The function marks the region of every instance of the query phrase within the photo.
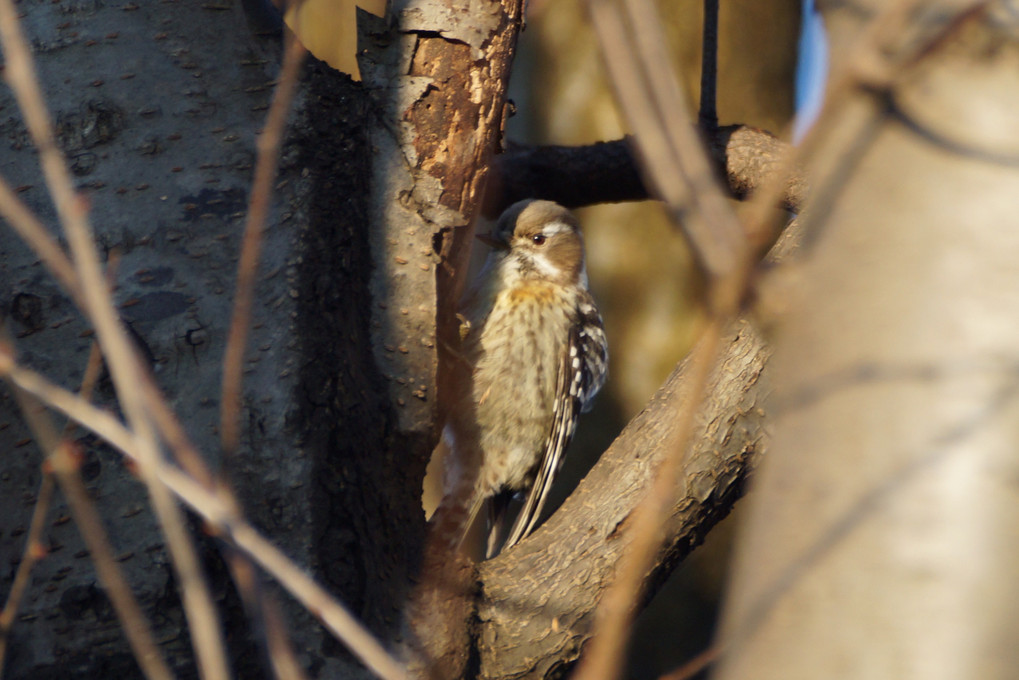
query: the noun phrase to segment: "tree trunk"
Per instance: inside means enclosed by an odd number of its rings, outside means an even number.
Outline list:
[[[254,327],[245,357],[244,446],[232,461],[218,461],[219,382],[241,234],[255,156],[255,134],[263,125],[279,63],[278,37],[254,35],[245,15],[229,3],[186,2],[174,3],[22,3],[23,27],[32,42],[42,85],[79,190],[88,200],[101,254],[119,253],[116,297],[121,315],[152,367],[165,394],[201,450],[228,471],[251,518],[291,556],[311,564],[322,538],[311,519],[317,452],[303,446],[297,426],[307,405],[293,396],[310,394],[297,383],[307,361],[295,335],[302,279],[299,216],[310,181],[301,178],[298,147],[289,144],[274,201],[254,310]],[[51,552],[37,565],[11,636],[6,678],[138,676],[138,671],[66,506],[59,493],[42,539]],[[172,572],[144,490],[116,452],[79,430],[75,435],[85,452],[81,473],[103,518],[121,565],[172,667],[185,678],[195,673]],[[0,250],[2,309],[18,339],[21,361],[66,386],[79,384],[91,341],[89,326],[32,253],[8,232]],[[9,392],[4,389],[0,406],[4,455],[0,477],[0,550],[5,566],[1,590],[6,594],[20,557],[40,475],[41,456],[20,421]],[[0,93],[4,132],[3,175],[56,233],[56,219],[30,142],[9,90]],[[203,550],[239,675],[257,674],[261,663],[218,552],[206,538]],[[307,615],[294,613],[303,648],[314,650],[322,637]],[[102,380],[95,399],[113,406],[110,381]]]
[[[817,678],[1012,678],[1017,664],[1019,597],[1012,567],[1019,556],[1019,504],[1010,482],[1017,468],[1019,402],[1014,389],[1019,281],[1013,257],[1019,248],[1013,197],[1019,189],[1015,110],[1019,102],[1015,18],[994,4],[959,15],[961,3],[921,3],[902,23],[891,17],[858,48],[844,47],[861,34],[859,11],[833,3],[826,15],[834,37],[836,70],[852,60],[854,77],[837,112],[816,158],[814,192],[805,217],[806,240],[793,273],[788,313],[776,322],[773,447],[761,469],[740,548],[722,634],[722,679]]]

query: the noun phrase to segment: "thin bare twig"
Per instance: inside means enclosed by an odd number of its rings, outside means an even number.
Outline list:
[[[690,109],[671,69],[657,14],[646,0],[623,0],[632,32],[638,39],[627,35],[621,13],[609,5],[609,0],[591,0],[590,11],[620,103],[632,125],[652,181],[667,201],[682,199],[696,207],[695,214],[684,216],[683,225],[689,244],[710,277],[709,321],[691,357],[690,397],[678,414],[676,431],[666,447],[670,452],[656,472],[654,482],[633,516],[628,532],[632,543],[620,561],[613,584],[607,590],[597,611],[592,643],[578,665],[575,677],[593,680],[616,678],[620,671],[629,628],[648,568],[661,543],[661,519],[673,503],[678,475],[712,369],[717,359],[722,331],[737,312],[749,279],[750,263],[746,237],[714,176],[706,149],[696,135],[688,114]],[[655,140],[665,139],[668,146],[652,162]],[[680,215],[681,202],[669,206]]]
[[[281,73],[267,117],[265,126],[257,141],[258,154],[239,263],[234,305],[223,366],[223,380],[221,404],[221,441],[225,453],[230,454],[236,450],[239,437],[239,418],[243,356],[249,329],[255,282],[263,234],[286,121],[296,87],[298,71],[305,53],[303,46],[292,38],[285,50]]]
[[[214,529],[272,576],[314,615],[370,669],[378,676],[387,680],[405,680],[407,675],[404,669],[352,615],[320,585],[237,514],[235,506],[165,460],[158,460],[155,471],[167,488],[196,512]],[[50,407],[62,413],[105,440],[135,462],[140,462],[136,438],[111,414],[96,407],[72,393],[48,381],[37,373],[16,364],[11,356],[0,350],[0,374]]]
[[[32,212],[22,203],[0,178],[0,213],[23,239],[40,257],[64,288],[76,301],[80,308],[84,306],[73,265]],[[149,375],[141,371],[141,386],[156,425],[172,450],[177,461],[194,477],[210,489],[215,488],[214,479],[200,455],[190,442]],[[19,565],[8,601],[0,617],[0,668],[4,657],[7,630],[12,622],[32,568],[44,551],[39,544],[36,523],[44,517],[53,485],[52,476],[45,471],[24,556]],[[81,393],[87,399],[102,364],[99,346],[93,343]],[[301,677],[292,657],[275,664],[288,669],[286,677]],[[279,629],[275,635],[284,637],[282,644],[278,639],[270,642],[270,649],[281,649],[285,643],[285,630]],[[116,261],[111,257],[106,274],[111,287]],[[220,492],[227,491],[221,485]]]
[[[716,662],[720,655],[720,651],[718,646],[713,645],[700,653],[688,662],[676,669],[660,677],[659,680],[689,680]]]
[[[672,70],[659,19],[645,0],[624,0],[626,16],[607,0],[591,0],[589,6],[592,23],[599,38],[618,101],[636,134],[635,139],[651,184],[676,216],[683,215],[680,224],[698,262],[712,279],[722,279],[740,265],[746,245],[741,226],[726,201],[726,196],[714,176],[708,155],[689,117],[690,108]],[[627,34],[627,21],[638,38]],[[687,205],[696,208],[692,214],[684,214]]]
[[[241,554],[231,550],[226,556],[233,580],[237,585],[249,616],[256,621],[256,626],[265,642],[267,655],[276,677],[286,680],[303,680],[305,675],[296,659],[279,610],[273,598],[262,589],[257,582],[258,574],[252,562]]]
[[[0,178],[0,214],[15,231],[33,250],[40,258],[67,292],[81,305],[81,300],[78,289],[77,276],[70,260],[45,227],[2,178]]]
[[[17,197],[0,178],[0,212],[25,243],[33,249],[79,307],[86,306],[77,282],[77,275],[70,261],[39,219]],[[156,387],[147,376],[142,382],[146,390],[149,403],[159,424],[179,438],[168,437],[179,461],[196,477],[204,480],[211,485],[212,479],[194,448],[184,447],[178,443],[181,430],[167,425],[168,409],[160,397],[152,398]],[[27,577],[35,563],[34,543],[31,539],[25,547],[25,557],[18,566],[14,585],[0,621],[9,616],[11,620],[16,611],[18,600],[16,586],[20,583],[19,579]],[[102,365],[98,345],[93,345],[89,363],[82,389],[83,396],[87,397]],[[44,499],[44,489],[53,484],[47,473],[43,480],[39,498]],[[112,285],[114,263],[111,258],[107,271],[108,284]],[[0,662],[3,658],[2,639],[0,641]],[[34,514],[33,527],[36,520]]]
[[[744,216],[748,237],[756,253],[761,254],[773,245],[781,230],[782,217],[774,210],[786,188],[786,181],[796,168],[805,166],[817,153],[823,141],[831,138],[837,129],[844,142],[843,151],[850,149],[873,127],[883,114],[883,107],[876,100],[850,114],[848,103],[863,81],[873,88],[879,79],[886,81],[896,71],[889,62],[889,43],[902,35],[912,13],[919,4],[919,0],[900,0],[885,5],[863,30],[845,61],[831,76],[824,103],[815,123],[799,145],[792,147],[777,170],[752,198]],[[846,154],[830,149],[828,155],[838,164]],[[973,8],[985,7],[987,2],[975,2]],[[847,129],[855,130],[855,134],[846,134]],[[827,193],[822,189],[815,193],[815,200],[818,193]],[[845,115],[851,115],[852,120],[846,120]]]
[[[239,444],[239,417],[242,388],[243,357],[249,330],[260,251],[286,122],[297,86],[299,69],[306,52],[301,43],[291,37],[285,47],[280,77],[269,110],[264,128],[256,143],[258,153],[241,250],[232,316],[223,363],[220,430],[222,447],[227,456],[235,452]],[[299,678],[304,675],[295,659],[284,627],[279,624],[280,617],[270,597],[260,591],[254,569],[246,556],[236,555],[228,559],[231,573],[251,616],[263,624],[258,627],[265,636],[269,658],[277,677]],[[150,396],[152,408],[157,409],[164,434],[172,436],[176,443],[175,449],[188,459],[201,459],[189,453],[193,449],[162,400]],[[225,481],[220,481],[219,492],[239,515],[239,508]]]
[[[199,667],[207,680],[226,680],[229,676],[224,645],[216,611],[181,511],[154,472],[160,458],[158,444],[139,389],[140,361],[119,320],[106,287],[94,245],[85,202],[76,194],[62,153],[57,146],[50,118],[43,99],[27,44],[22,34],[12,0],[0,0],[0,33],[6,65],[5,74],[21,109],[26,126],[38,150],[45,179],[67,237],[80,284],[86,313],[93,323],[118,393],[119,401],[133,430],[132,436],[138,443],[140,476],[147,486],[153,508],[163,530],[179,584]]]
[[[140,385],[146,400],[146,405],[160,434],[172,452],[177,463],[189,474],[208,489],[223,488],[225,483],[217,481],[201,455],[191,442],[175,415],[169,407],[149,373],[145,371]]]
[[[48,554],[48,548],[42,543],[42,534],[53,494],[54,484],[52,475],[44,469],[23,554],[19,564],[6,602],[0,614],[0,672],[4,667],[8,637],[23,596],[28,586],[31,572],[36,563]]]
[[[59,436],[39,399],[12,380],[15,397],[36,440],[46,456],[44,471],[47,479],[57,479],[92,558],[97,574],[104,586],[139,665],[147,677],[156,680],[170,680],[173,676],[152,637],[148,622],[130,590],[117,562],[98,513],[92,503],[78,473],[79,456],[73,445]],[[11,338],[4,328],[3,347],[0,364],[13,364],[13,346]],[[36,520],[33,516],[33,532]],[[75,394],[76,399],[86,402]]]
[[[57,480],[75,518],[75,522],[87,546],[96,570],[119,617],[123,631],[141,668],[149,678],[158,679],[173,677],[158,647],[154,642],[148,622],[132,594],[125,578],[121,572],[113,551],[102,525],[102,521],[91,500],[79,474],[80,454],[70,442],[64,441],[50,452],[51,469]]]
[[[295,657],[282,619],[274,600],[260,589],[251,560],[244,554],[238,553],[227,557],[232,577],[251,615],[263,624],[260,629],[265,637],[270,661],[277,676],[283,678],[303,679],[304,675]],[[231,509],[233,516],[241,516],[241,508],[226,479],[214,477],[173,412],[166,403],[150,375],[145,374],[142,386],[149,408],[160,434],[174,453],[174,458],[188,474]]]
[[[304,680],[306,675],[298,662],[289,639],[286,626],[277,604],[271,597],[263,592],[262,601],[262,614],[265,624],[265,637],[267,641],[270,659],[276,676],[282,680]]]
[[[595,625],[596,636],[578,668],[577,676],[586,680],[617,677],[621,664],[625,635],[649,560],[658,544],[656,518],[670,498],[672,491],[677,458],[670,456],[656,473],[654,485],[636,512],[629,530],[633,543],[620,562],[615,581],[606,593],[599,608]],[[712,290],[711,318],[701,343],[694,351],[692,361],[694,374],[691,378],[691,391],[694,397],[681,415],[674,443],[678,454],[685,451],[689,434],[687,420],[702,396],[706,383],[704,377],[717,360],[718,334],[724,322],[737,312],[750,281],[750,269],[754,260],[746,252],[730,273],[713,281]],[[846,71],[852,80],[843,93],[846,98],[862,84],[873,84],[862,78],[858,70],[863,68],[873,81],[893,83],[897,69],[910,59],[886,60],[887,47],[916,5],[918,0],[904,0],[882,11],[865,33],[856,62]],[[786,180],[784,174],[766,194],[758,197],[757,210],[772,212]],[[871,109],[854,119],[854,129],[864,129],[871,124],[877,112]],[[815,134],[829,136],[833,122],[826,121]],[[724,647],[711,650],[711,656],[725,654]],[[752,221],[747,230],[753,233],[757,225]],[[791,168],[798,158],[792,157],[788,162]],[[847,108],[843,101],[837,112]],[[638,140],[643,130],[636,128]],[[643,28],[640,36],[647,38]],[[856,139],[852,134],[844,139]],[[640,44],[634,50],[641,51]]]
[[[47,554],[47,548],[42,543],[42,533],[54,490],[54,479],[49,465],[42,465],[42,477],[22,558],[19,563],[11,589],[4,607],[0,614],[0,669],[3,669],[8,636],[23,595],[29,582],[29,577],[35,564]],[[101,354],[97,343],[92,343],[88,360],[79,393],[85,399],[89,398],[101,367]],[[68,438],[75,427],[72,420],[68,422],[64,429],[64,438]],[[7,330],[2,328],[2,338],[9,346],[13,342]],[[13,348],[8,350],[13,354]],[[116,268],[111,266],[110,271]]]
[[[673,68],[659,13],[649,0],[623,0],[633,31],[630,44],[636,46],[658,116],[658,122],[666,132],[674,161],[681,173],[696,211],[684,222],[693,222],[686,227],[688,241],[695,252],[713,250],[719,253],[717,269],[708,269],[716,285],[743,265],[748,245],[741,224],[729,203],[727,194],[716,177],[709,153],[690,115],[692,108]]]
[[[172,676],[152,638],[148,622],[120,571],[100,519],[77,472],[77,461],[65,448],[71,445],[63,442],[74,429],[74,421],[68,421],[61,437],[57,437],[53,426],[36,399],[15,387],[15,396],[47,457],[24,556],[18,567],[7,603],[0,617],[0,668],[2,668],[6,638],[24,588],[35,563],[47,553],[41,538],[47,511],[53,495],[54,475],[59,480],[78,527],[96,563],[96,571],[107,590],[128,642],[138,658],[143,672],[150,678],[167,678]],[[102,368],[102,355],[97,344],[93,342],[78,396],[88,401]],[[8,347],[4,350],[13,356],[13,340],[4,328],[2,339]],[[116,261],[112,260],[107,273],[111,284]]]
[[[718,127],[717,102],[717,86],[718,26],[719,0],[704,0],[703,6],[702,55],[700,87],[700,102],[698,118],[702,127],[711,130]]]
[[[738,303],[744,297],[752,264],[751,253],[744,251],[733,262],[733,267],[714,279],[711,291],[711,317],[702,342],[695,350],[693,361],[692,392],[696,396],[681,415],[674,444],[677,455],[667,459],[658,472],[652,489],[637,511],[631,528],[634,544],[621,561],[616,580],[605,595],[596,620],[596,636],[578,668],[578,675],[586,679],[615,677],[619,671],[626,638],[625,634],[647,565],[658,544],[656,519],[668,501],[674,485],[679,456],[686,449],[689,430],[688,420],[699,402],[706,382],[705,378],[717,357],[718,334],[726,321],[738,310]],[[646,96],[655,100],[660,110],[668,100],[669,83],[660,70],[655,80],[655,65],[665,63],[662,59],[655,61],[657,24],[643,0],[623,0],[630,11],[629,16],[642,39],[628,45],[618,21],[609,22],[609,10],[597,10],[608,0],[596,0],[592,4],[592,19],[603,40],[612,77],[617,80],[627,75],[625,67],[634,61],[621,52],[627,49],[639,53],[647,74],[644,81],[629,73],[629,93],[621,95],[623,107],[632,106],[631,98]],[[785,183],[785,172],[768,190],[758,195],[755,215],[760,222],[751,221],[747,232],[755,236],[767,210],[769,220]],[[907,15],[907,3],[886,11],[880,27],[874,29],[874,36],[887,35],[887,26]],[[633,119],[637,141],[641,140],[645,130],[639,123],[649,126],[666,125],[661,118]],[[682,158],[700,158],[677,143],[675,153]],[[652,92],[645,95],[639,91],[641,82],[647,82]],[[680,111],[686,107],[672,105],[663,110]],[[707,226],[712,229],[718,223],[708,218]],[[790,169],[797,160],[794,155],[787,162]],[[662,137],[661,131],[651,130],[652,137]],[[655,169],[649,162],[649,169],[654,175]],[[675,171],[671,177],[683,174]],[[625,86],[617,82],[617,89]],[[670,143],[676,138],[668,136]]]
[[[581,658],[573,677],[584,680],[610,680],[619,676],[630,627],[648,566],[661,543],[661,519],[673,504],[679,471],[708,381],[718,355],[722,330],[728,316],[715,315],[709,321],[691,355],[689,379],[689,398],[679,412],[677,426],[671,440],[662,446],[672,454],[666,457],[656,472],[653,484],[635,511],[628,533],[632,538],[632,543],[619,562],[615,580],[607,590],[597,610],[594,627],[595,632],[589,648]]]

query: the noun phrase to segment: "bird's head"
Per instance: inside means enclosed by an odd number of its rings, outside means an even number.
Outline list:
[[[539,200],[525,200],[514,204],[503,213],[491,233],[477,237],[492,247],[497,255],[503,258],[504,265],[513,267],[522,278],[547,280],[564,285],[579,283],[586,285],[583,241],[576,218],[565,208],[551,201]]]

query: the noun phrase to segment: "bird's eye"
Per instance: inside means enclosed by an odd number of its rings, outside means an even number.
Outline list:
[[[541,245],[545,243],[546,237],[542,234],[537,234],[532,237],[532,242],[537,245]]]

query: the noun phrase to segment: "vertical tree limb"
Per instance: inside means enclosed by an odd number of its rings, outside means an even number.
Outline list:
[[[388,401],[395,412],[395,432],[418,442],[414,450],[394,451],[396,465],[406,465],[399,455],[417,456],[420,472],[436,441],[445,389],[439,378],[452,375],[456,362],[444,348],[455,346],[456,324],[454,316],[491,157],[500,146],[506,89],[522,13],[522,0],[457,0],[451,3],[432,0],[403,0],[393,5],[390,27],[369,20],[368,48],[361,62],[362,81],[373,97],[379,118],[371,125],[372,164],[368,230],[373,269],[369,283],[371,345],[375,363],[387,387]],[[473,612],[474,569],[447,553],[445,545],[425,547],[422,578],[405,613],[411,624],[405,645],[421,672],[450,678],[462,675],[471,647],[467,628]],[[421,487],[419,483],[398,491],[419,503]],[[403,567],[414,573],[417,564]]]
[[[372,330],[376,361],[387,381],[391,401],[398,406],[400,431],[433,433],[437,417],[436,385],[439,361],[438,340],[453,327],[453,312],[470,246],[472,223],[477,214],[490,158],[500,145],[506,86],[521,17],[521,0],[459,0],[451,4],[427,0],[403,0],[392,7],[393,30],[369,31],[375,45],[362,60],[363,81],[377,102],[380,119],[373,127],[371,137],[375,152],[372,168],[371,245],[375,268],[370,285],[373,299]]]

